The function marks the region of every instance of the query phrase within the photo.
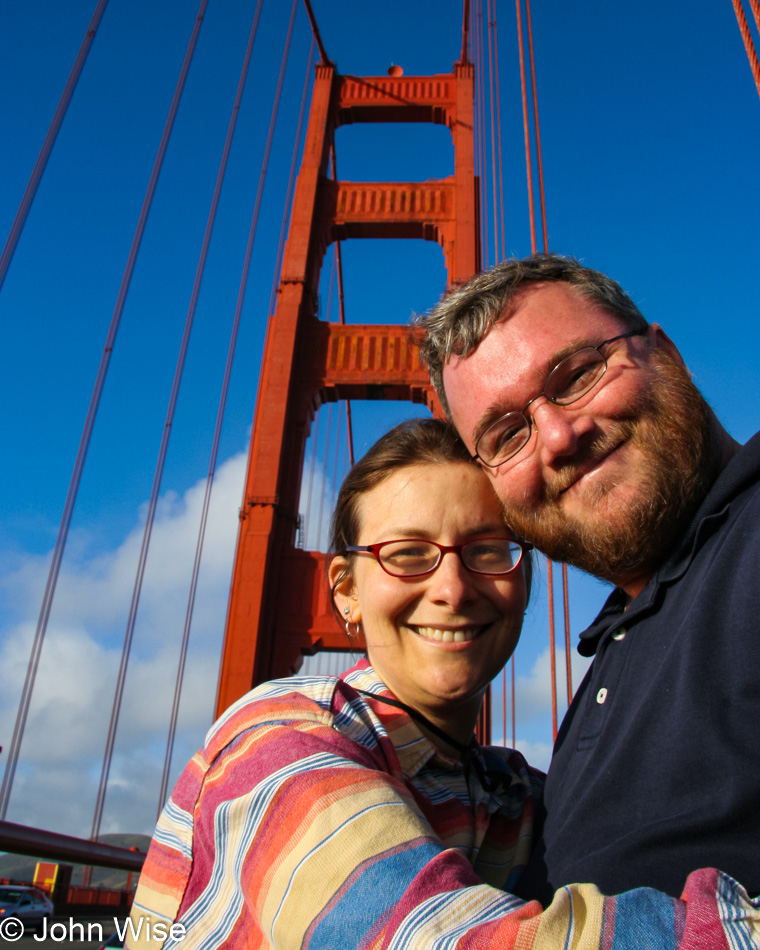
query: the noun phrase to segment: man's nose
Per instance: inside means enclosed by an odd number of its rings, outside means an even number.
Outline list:
[[[558,459],[573,455],[577,451],[579,440],[593,430],[595,422],[591,416],[582,411],[575,411],[570,407],[562,407],[543,398],[532,410],[533,424],[537,432],[541,462],[545,465],[551,465]]]

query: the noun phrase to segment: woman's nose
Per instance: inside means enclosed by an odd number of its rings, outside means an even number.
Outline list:
[[[471,601],[477,596],[474,584],[475,576],[465,566],[458,553],[451,551],[444,554],[436,570],[429,576],[428,589],[428,596],[434,601],[455,607]]]

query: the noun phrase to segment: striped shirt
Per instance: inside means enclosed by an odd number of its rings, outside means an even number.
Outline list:
[[[735,882],[711,869],[690,875],[682,902],[645,888],[607,899],[592,885],[573,885],[558,892],[548,910],[508,894],[534,844],[533,816],[543,779],[517,752],[492,747],[477,749],[468,768],[441,755],[404,711],[357,692],[391,695],[365,660],[341,677],[295,677],[263,684],[233,705],[210,730],[205,744],[184,770],[160,819],[141,877],[133,908],[127,948],[137,948],[327,950],[449,950],[482,947],[528,950],[678,948],[741,950],[760,946],[760,909]]]

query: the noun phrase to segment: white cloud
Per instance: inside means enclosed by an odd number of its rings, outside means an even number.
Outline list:
[[[65,557],[42,653],[7,819],[76,835],[89,835],[142,534],[143,511],[137,526],[110,551],[89,556],[80,536]],[[159,503],[139,607],[106,800],[102,831],[150,832],[154,823],[179,653],[206,479],[179,496],[169,492]],[[172,769],[174,778],[201,741],[211,721],[246,459],[242,453],[219,467],[214,483],[193,620]],[[8,752],[50,558],[28,556],[0,582],[6,600],[0,661],[4,683],[0,700],[0,735]]]

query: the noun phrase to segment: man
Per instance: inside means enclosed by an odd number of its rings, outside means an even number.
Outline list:
[[[760,893],[760,679],[755,661],[760,640],[760,435],[742,447],[728,435],[693,384],[679,352],[660,326],[648,323],[617,283],[571,259],[537,254],[522,261],[507,261],[453,292],[418,323],[422,352],[443,405],[470,451],[490,475],[509,526],[554,559],[569,562],[617,585],[591,627],[581,635],[580,653],[596,656],[559,731],[547,782],[544,844],[525,876],[521,894],[547,901],[558,887],[587,880],[609,894],[648,885],[678,897],[690,870],[715,865],[742,882],[751,895]]]

